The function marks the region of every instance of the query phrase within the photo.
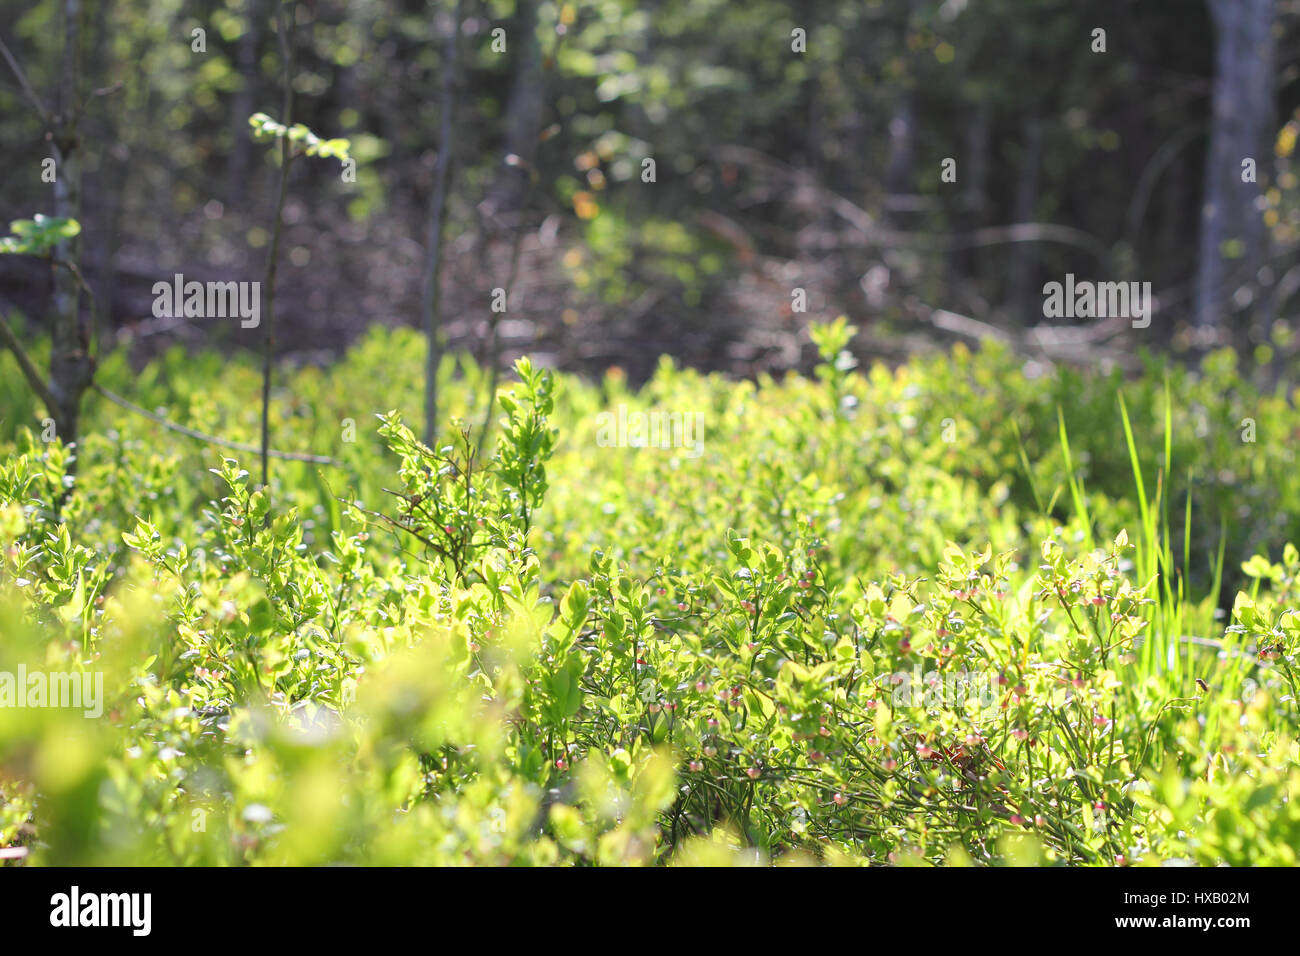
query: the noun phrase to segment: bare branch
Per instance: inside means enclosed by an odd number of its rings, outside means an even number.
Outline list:
[[[441,328],[441,274],[443,262],[442,250],[445,210],[455,143],[453,117],[456,106],[457,54],[462,5],[461,0],[456,0],[450,23],[445,36],[439,109],[440,128],[438,150],[434,173],[434,186],[429,205],[423,297],[424,324],[427,341],[424,442],[431,446],[436,440],[437,402],[437,372],[441,356],[438,347],[438,339]]]
[[[56,406],[47,384],[4,318],[0,316],[0,341],[12,351],[24,376],[33,390],[49,410],[53,411]]]
[[[285,14],[285,2],[277,2],[277,32],[282,70],[283,120],[285,135],[280,138],[281,164],[276,204],[263,284],[265,295],[265,329],[261,402],[261,460],[262,486],[269,486],[269,432],[269,415],[275,343],[275,285],[284,206],[286,197],[289,171],[293,156],[288,133],[293,124],[293,99],[292,76],[293,70],[291,30],[293,19]]]
[[[121,89],[124,85],[120,80],[109,86],[93,90],[84,97],[82,101],[73,112],[71,121],[69,125],[75,126],[90,104],[97,99],[109,96]]]
[[[30,84],[25,74],[5,43],[0,37],[0,53],[7,62],[18,80],[21,87],[30,100],[39,117],[48,129],[51,125],[50,117],[40,99]]]
[[[63,267],[72,275],[81,289],[87,294],[90,306],[90,326],[86,333],[84,341],[87,353],[91,355],[92,362],[97,351],[98,339],[99,311],[98,299],[75,261],[71,259],[54,260],[54,265]]]

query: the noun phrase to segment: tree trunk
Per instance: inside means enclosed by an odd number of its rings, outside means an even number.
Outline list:
[[[1258,276],[1267,258],[1268,235],[1256,203],[1262,192],[1261,182],[1243,182],[1243,159],[1255,160],[1257,181],[1265,177],[1275,116],[1273,93],[1274,45],[1272,30],[1276,14],[1274,0],[1208,0],[1215,31],[1215,71],[1213,83],[1212,125],[1204,181],[1195,318],[1199,345],[1232,340],[1245,345],[1245,328],[1228,329],[1222,319],[1233,311],[1239,290],[1247,289],[1255,302],[1262,302]]]
[[[1035,109],[1023,121],[1024,143],[1014,210],[1014,220],[1019,223],[1035,222],[1039,195],[1044,135],[1043,124]],[[1018,330],[1022,331],[1042,317],[1040,294],[1035,282],[1038,257],[1037,242],[1020,242],[1014,247],[1011,271],[1011,294]]]
[[[242,207],[246,198],[248,174],[252,145],[248,119],[253,112],[259,76],[257,54],[261,26],[262,5],[260,0],[245,0],[244,7],[245,28],[236,46],[236,64],[240,79],[240,88],[234,99],[231,123],[234,136],[228,170],[227,202],[234,208]]]
[[[962,183],[959,201],[951,205],[951,224],[956,226],[958,231],[972,231],[986,224],[990,205],[989,178],[992,124],[992,109],[987,100],[982,99],[977,102],[965,104],[966,120],[963,132],[963,152],[959,165],[958,180]],[[958,291],[970,279],[978,280],[981,273],[976,264],[981,256],[978,249],[958,244],[947,255],[948,287],[950,292]]]
[[[73,270],[78,269],[80,242],[76,238],[59,244],[55,252],[54,292],[51,328],[50,392],[56,406],[49,410],[54,419],[57,436],[65,443],[76,440],[82,398],[92,379],[89,335],[80,315],[80,288]],[[81,7],[80,0],[63,0],[64,51],[57,100],[55,105],[56,129],[50,143],[56,166],[54,189],[54,215],[60,218],[80,219],[81,201],[81,178],[75,115],[79,107]]]
[[[508,42],[513,45],[517,55],[511,91],[507,108],[505,154],[517,156],[520,162],[505,165],[494,180],[490,198],[490,214],[513,216],[521,204],[533,171],[544,103],[541,48],[537,38],[538,13],[536,0],[518,0],[516,16],[508,34]]]

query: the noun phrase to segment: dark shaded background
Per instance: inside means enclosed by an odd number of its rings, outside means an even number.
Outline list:
[[[355,184],[342,181],[336,160],[304,158],[290,169],[277,297],[280,351],[303,361],[327,361],[371,323],[420,325],[434,167],[440,148],[451,150],[441,320],[449,346],[489,352],[492,288],[510,287],[508,312],[497,321],[501,363],[526,350],[557,366],[594,372],[618,364],[639,381],[665,352],[697,366],[748,375],[810,364],[806,322],[846,313],[860,329],[857,350],[893,359],[960,339],[1005,338],[1032,355],[1058,361],[1131,365],[1143,346],[1193,357],[1212,344],[1235,344],[1275,376],[1292,362],[1290,324],[1299,285],[1300,188],[1290,162],[1300,88],[1299,4],[1290,0],[819,0],[803,2],[465,0],[454,18],[451,3],[303,0],[292,5],[294,117],[325,137],[348,137],[359,166]],[[68,11],[81,18],[79,84],[85,103],[73,149],[81,170],[82,267],[103,306],[111,342],[144,357],[167,345],[260,349],[261,335],[230,323],[152,317],[152,284],[182,271],[188,279],[260,280],[274,208],[278,149],[249,139],[249,114],[281,115],[281,66],[273,0],[49,0],[27,5],[8,0],[0,11],[0,34],[53,112],[69,108],[59,101]],[[40,179],[46,131],[6,65],[0,64],[1,217],[55,212],[52,188]],[[1161,309],[1142,333],[1119,321],[1048,322],[1042,315],[1042,284],[1070,272],[1087,279],[1151,281]],[[0,308],[34,332],[54,307],[50,267],[32,258],[0,256]],[[442,81],[450,78],[455,102],[451,141],[438,139]],[[1240,157],[1257,158],[1258,183],[1240,183]],[[445,38],[455,28],[459,65],[449,74]],[[940,181],[944,158],[957,160],[957,183]],[[806,53],[791,51],[794,28],[807,31]],[[643,158],[656,160],[656,182],[641,181]],[[792,311],[794,289],[806,289],[807,313]],[[206,31],[206,53],[191,50],[194,29]],[[506,52],[493,51],[493,29],[505,29]],[[1204,203],[1215,198],[1226,216],[1207,217]],[[1093,52],[1096,28],[1105,29],[1106,52]]]

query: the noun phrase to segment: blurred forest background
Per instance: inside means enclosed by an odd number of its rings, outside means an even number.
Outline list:
[[[859,327],[856,351],[893,360],[960,340],[1004,339],[1035,360],[1134,366],[1143,347],[1194,357],[1214,345],[1232,345],[1275,379],[1293,363],[1292,316],[1300,297],[1300,182],[1292,165],[1300,94],[1300,3],[1295,0],[745,0],[300,0],[280,8],[275,0],[6,0],[0,7],[1,216],[72,215],[84,228],[71,248],[101,310],[100,336],[142,358],[168,346],[260,350],[264,334],[236,322],[154,317],[152,286],[161,279],[259,281],[275,227],[279,150],[251,139],[249,117],[259,111],[350,142],[354,178],[328,158],[292,163],[286,185],[276,293],[278,354],[302,363],[327,363],[371,324],[422,326],[435,310],[444,343],[505,364],[524,350],[557,367],[596,372],[620,365],[634,382],[646,378],[661,353],[742,376],[812,365],[806,323],[845,314]],[[1149,329],[1121,320],[1046,320],[1042,286],[1070,273],[1083,280],[1152,282],[1158,307]],[[37,258],[0,256],[0,309],[31,338],[58,311],[90,308],[70,279]],[[60,156],[58,183],[43,178],[43,159]],[[505,312],[492,311],[493,289],[508,289]]]

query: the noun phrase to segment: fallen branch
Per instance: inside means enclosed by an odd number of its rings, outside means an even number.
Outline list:
[[[800,187],[820,196],[832,211],[875,245],[887,246],[928,247],[948,251],[964,248],[1025,242],[1050,242],[1078,248],[1088,253],[1108,269],[1112,268],[1111,251],[1102,240],[1076,228],[1052,223],[1024,222],[983,228],[961,233],[935,233],[902,231],[879,226],[871,214],[839,194],[815,181],[806,171],[796,169],[750,147],[728,146],[718,150],[719,160],[770,170],[786,176]]]
[[[111,401],[168,429],[192,438],[220,447],[243,452],[257,454],[263,453],[276,459],[311,463],[343,468],[345,464],[333,458],[303,453],[289,452],[232,441],[180,425],[135,404],[95,383],[92,388]]]
[[[1005,331],[982,321],[943,309],[936,308],[929,311],[928,321],[939,328],[959,336],[976,341],[991,339],[1010,344],[1014,339]]]
[[[1036,325],[1026,329],[1023,339],[1019,340],[1006,331],[979,320],[943,309],[934,308],[922,303],[913,303],[911,308],[914,318],[951,334],[976,342],[994,340],[1009,345],[1026,356],[1037,356],[1052,361],[1063,360],[1080,361],[1088,357],[1111,361],[1123,368],[1132,370],[1137,367],[1137,359],[1131,353],[1105,348],[1106,343],[1130,327],[1130,319],[1112,318],[1087,326]]]

